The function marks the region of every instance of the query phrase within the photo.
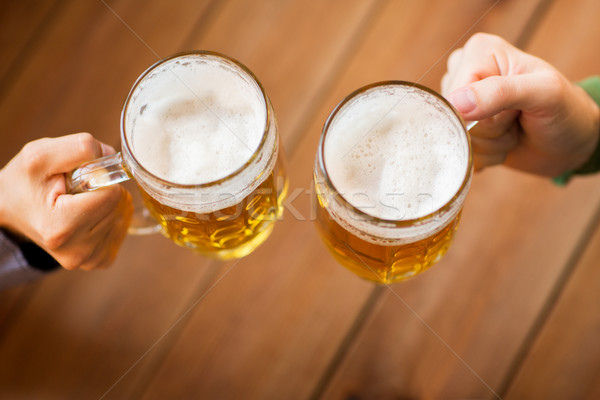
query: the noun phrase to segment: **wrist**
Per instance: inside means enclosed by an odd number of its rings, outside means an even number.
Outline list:
[[[590,116],[589,139],[588,150],[583,159],[574,169],[575,174],[586,174],[600,171],[600,86],[600,77],[592,77],[577,84],[584,93],[588,110],[586,114]]]
[[[4,183],[5,169],[3,168],[1,169],[0,170],[0,193],[4,194],[0,196],[0,228],[6,227],[7,223],[6,216],[5,196],[7,192],[8,193],[5,187]]]
[[[36,244],[30,240],[9,230],[2,228],[0,228],[6,238],[7,238],[18,247],[28,265],[38,270],[46,272],[56,269],[61,266],[54,258]]]
[[[573,167],[552,180],[559,185],[565,185],[573,175],[582,175],[594,173],[600,171],[600,76],[596,76],[577,83],[578,89],[580,89],[585,100],[586,113],[589,117],[588,139],[587,144]]]
[[[9,215],[9,208],[7,205],[7,198],[10,192],[6,184],[5,179],[6,174],[4,169],[0,169],[0,229],[8,233],[13,237],[18,238],[21,240],[26,240],[27,238],[21,234],[15,229],[11,225]]]

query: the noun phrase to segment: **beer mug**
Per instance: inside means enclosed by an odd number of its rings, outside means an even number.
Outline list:
[[[121,116],[121,152],[82,165],[66,179],[70,193],[93,190],[132,178],[137,185],[145,206],[162,233],[177,244],[194,250],[206,256],[218,259],[238,258],[249,254],[269,236],[277,219],[281,216],[287,185],[279,143],[278,131],[272,105],[262,86],[250,70],[235,60],[214,52],[199,51],[179,54],[155,63],[138,78],[127,97]],[[148,233],[153,227],[141,226],[130,229],[130,233]]]
[[[458,112],[439,94],[418,84],[400,81],[388,81],[369,85],[357,90],[341,101],[333,111],[326,122],[319,142],[314,171],[314,183],[318,199],[316,225],[322,239],[338,262],[362,278],[378,283],[385,284],[409,278],[429,268],[447,252],[459,223],[462,207],[470,185],[473,167],[468,130]]]

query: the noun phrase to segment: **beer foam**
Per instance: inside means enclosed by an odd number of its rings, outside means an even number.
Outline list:
[[[426,216],[441,208],[456,195],[465,179],[469,165],[469,144],[461,122],[444,102],[428,92],[410,86],[390,85],[372,88],[348,101],[330,122],[324,144],[324,164],[332,184],[347,202],[367,214],[381,219],[397,221],[416,219]]]
[[[191,55],[166,61],[145,76],[132,94],[126,121],[126,129],[132,152],[139,163],[155,176],[177,184],[202,184],[217,181],[228,176],[246,164],[258,148],[265,132],[267,109],[264,97],[257,83],[240,71],[239,67],[216,57]]]

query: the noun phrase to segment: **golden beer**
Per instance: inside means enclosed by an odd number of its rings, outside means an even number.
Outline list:
[[[274,169],[260,185],[239,203],[210,213],[197,213],[190,211],[180,210],[160,203],[150,196],[142,188],[141,192],[146,206],[152,215],[160,224],[162,228],[161,232],[179,245],[190,248],[208,257],[220,259],[240,258],[250,253],[267,239],[273,229],[275,221],[283,214],[283,204],[287,191],[287,182],[282,163],[279,159]]]
[[[441,230],[431,236],[409,244],[390,246],[375,244],[362,239],[345,230],[338,223],[331,219],[324,206],[319,201],[317,212],[317,225],[320,236],[338,262],[362,278],[379,283],[390,283],[411,277],[427,269],[440,260],[449,248],[460,218],[460,214]]]
[[[128,228],[131,234],[145,234],[160,231],[176,243],[213,258],[224,259],[244,257],[265,241],[273,229],[274,222],[281,216],[288,185],[284,167],[284,158],[279,146],[278,130],[272,105],[259,81],[244,65],[223,55],[206,50],[178,54],[154,64],[140,76],[130,91],[121,115],[121,133],[122,151],[84,164],[71,173],[65,181],[69,194],[93,190],[134,178],[146,207],[134,215],[134,223]]]
[[[356,91],[341,102],[331,114],[325,125],[316,158],[314,181],[318,202],[316,211],[318,232],[329,250],[338,262],[360,277],[378,283],[386,284],[411,277],[427,269],[441,259],[450,246],[459,222],[463,203],[469,188],[472,171],[470,143],[462,120],[451,106],[438,94],[424,87],[406,82],[390,81],[370,85]]]
[[[282,211],[282,204],[287,191],[287,184],[272,105],[259,82],[245,66],[220,54],[209,52],[194,52],[179,55],[156,64],[140,77],[130,92],[122,117],[123,147],[123,159],[131,174],[136,180],[148,211],[162,226],[161,232],[179,245],[192,249],[212,258],[225,259],[244,257],[266,240]]]

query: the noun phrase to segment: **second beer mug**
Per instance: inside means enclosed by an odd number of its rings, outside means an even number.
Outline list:
[[[470,143],[465,125],[459,115],[445,99],[430,89],[409,82],[391,81],[373,84],[357,90],[342,101],[328,118],[321,136],[315,164],[314,181],[318,198],[317,225],[320,235],[336,259],[343,265],[361,277],[379,283],[389,283],[408,278],[425,270],[439,260],[448,249],[460,218],[462,206],[470,185],[472,166]]]
[[[121,117],[121,153],[91,162],[74,171],[66,181],[71,193],[92,190],[131,178],[135,179],[149,212],[160,225],[162,233],[178,244],[195,250],[209,257],[225,259],[244,257],[266,240],[282,210],[282,203],[287,190],[287,182],[283,168],[277,128],[272,106],[260,83],[246,67],[234,60],[213,52],[191,52],[178,55],[158,62],[141,75],[129,93]]]

